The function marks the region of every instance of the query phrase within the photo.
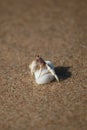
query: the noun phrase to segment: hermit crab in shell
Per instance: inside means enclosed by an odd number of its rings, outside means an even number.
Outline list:
[[[39,84],[44,84],[49,83],[55,79],[59,82],[59,79],[55,72],[55,68],[52,62],[50,61],[44,61],[44,59],[42,59],[38,54],[35,58],[35,61],[34,59],[30,65],[29,64],[29,68],[30,70],[32,75],[34,75],[36,83]]]

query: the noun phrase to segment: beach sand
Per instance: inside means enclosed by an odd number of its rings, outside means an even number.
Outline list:
[[[87,130],[87,1],[85,0],[37,0],[23,0],[4,0],[0,2],[0,130]],[[35,82],[34,77],[31,76],[30,71],[28,66],[34,58],[37,53],[46,60],[51,60],[54,64],[56,68],[56,73],[59,75],[60,83],[54,81],[49,84],[41,85],[37,85]]]

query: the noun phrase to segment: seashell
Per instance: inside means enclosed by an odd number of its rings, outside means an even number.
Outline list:
[[[55,79],[55,77],[58,82],[59,80],[55,72],[55,69],[53,68],[55,68],[52,62],[50,61],[45,61],[40,57],[39,56],[35,59],[37,60],[31,61],[33,62],[29,65],[30,71],[31,69],[31,74],[34,75],[36,83],[39,84],[44,84],[49,83]]]

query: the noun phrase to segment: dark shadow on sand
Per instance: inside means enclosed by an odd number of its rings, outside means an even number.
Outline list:
[[[55,71],[57,75],[58,76],[60,81],[64,80],[70,77],[71,77],[71,72],[68,70],[72,67],[68,67],[58,66],[59,67],[55,67]]]

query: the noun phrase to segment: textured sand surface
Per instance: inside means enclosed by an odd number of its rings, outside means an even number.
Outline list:
[[[85,0],[13,0],[1,0],[0,3],[0,130],[87,130],[87,1]],[[31,62],[36,54],[40,54],[45,60],[50,60],[54,63],[56,67],[56,71],[59,76],[60,80],[60,85],[55,81],[49,84],[43,85],[37,85],[34,80],[31,76],[28,67],[29,63]]]

